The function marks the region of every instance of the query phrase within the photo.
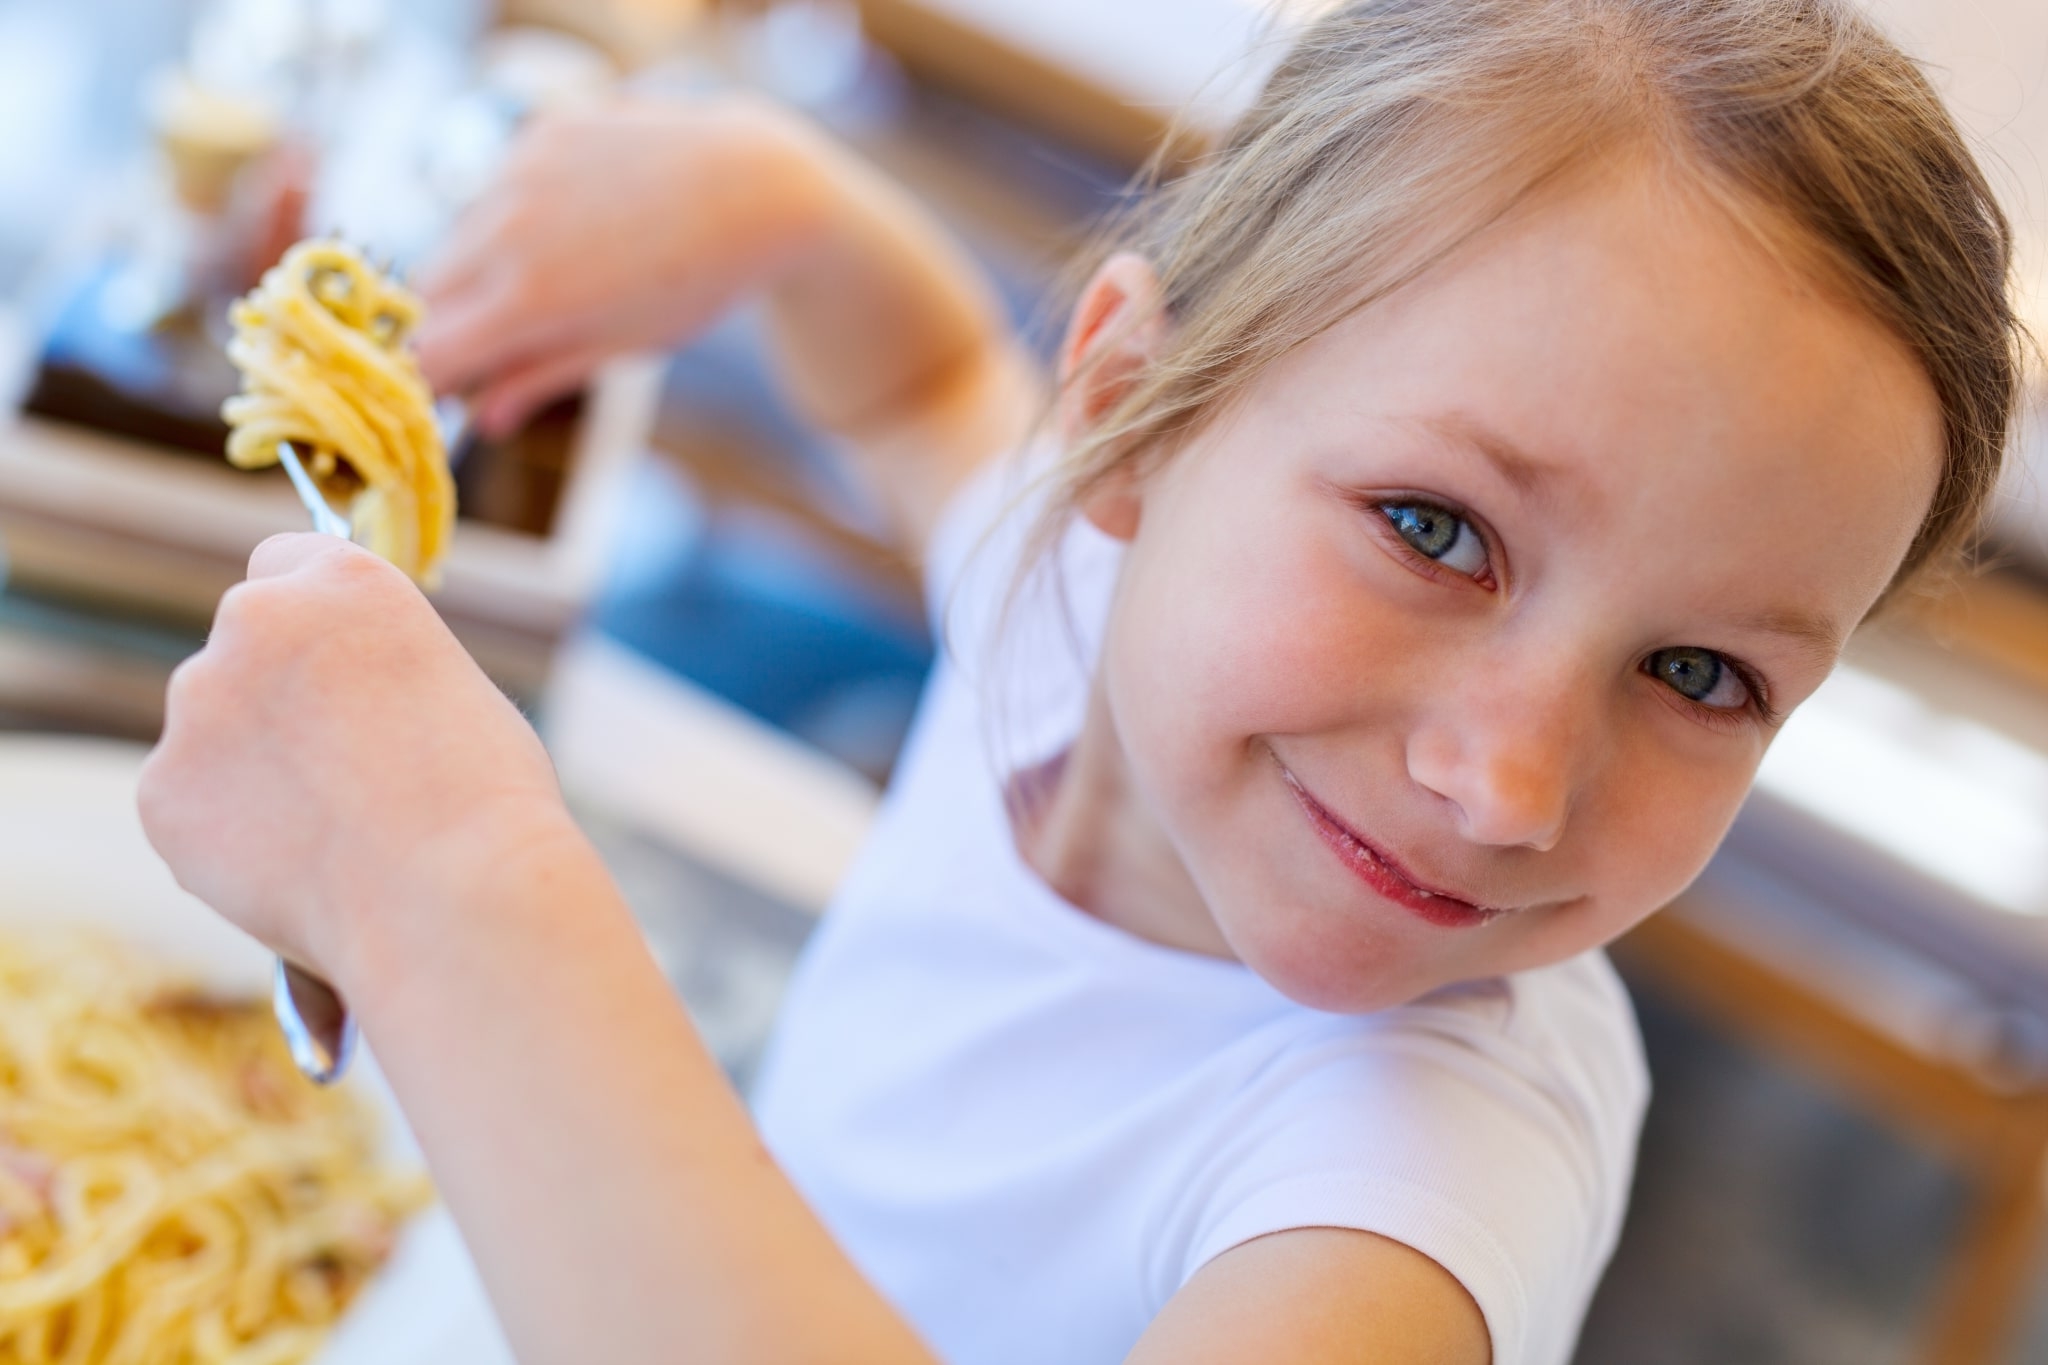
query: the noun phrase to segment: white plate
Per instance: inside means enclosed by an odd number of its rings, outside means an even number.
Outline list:
[[[103,928],[190,971],[215,986],[264,994],[270,959],[259,946],[179,889],[142,834],[133,796],[144,749],[126,743],[0,734],[0,924],[68,924]],[[315,1365],[513,1365],[503,1338],[450,1216],[438,1206],[410,1222],[394,1256],[340,1324]],[[392,1158],[417,1162],[419,1153],[368,1053],[359,1056],[350,1083],[386,1110]]]

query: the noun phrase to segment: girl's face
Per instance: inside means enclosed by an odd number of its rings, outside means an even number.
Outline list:
[[[1821,680],[1898,565],[1933,494],[1942,448],[1941,416],[1931,385],[1902,342],[1774,261],[1718,213],[1642,178],[1580,190],[1505,222],[1428,277],[1294,352],[1142,484],[1103,493],[1086,512],[1129,544],[1104,647],[1092,730],[1108,729],[1135,807],[1177,857],[1193,885],[1173,939],[1239,958],[1297,1001],[1329,1010],[1376,1010],[1450,983],[1550,964],[1612,939],[1678,893],[1699,872],[1731,820],[1779,723]]]

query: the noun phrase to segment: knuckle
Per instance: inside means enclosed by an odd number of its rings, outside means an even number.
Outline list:
[[[222,595],[216,605],[213,624],[207,640],[209,648],[225,638],[230,638],[241,629],[250,608],[251,582],[242,582],[229,587]]]
[[[230,644],[251,633],[261,633],[274,612],[274,580],[258,579],[235,584],[224,593],[216,610],[213,635],[209,639],[209,646],[217,641]]]
[[[209,652],[185,661],[173,670],[166,687],[162,727],[155,762],[172,772],[180,770],[190,755],[220,742],[236,725],[247,720],[247,708],[241,698],[238,666],[231,660],[225,660]]]
[[[192,669],[197,678],[233,678],[271,667],[281,656],[287,657],[300,647],[300,639],[306,632],[305,615],[298,606],[301,593],[283,579],[263,579],[236,585],[223,598],[204,652]],[[214,690],[211,682],[205,687],[192,687],[193,692]]]
[[[389,591],[394,577],[402,577],[396,568],[368,550],[337,544],[335,554],[325,567],[327,575],[338,585],[353,593],[377,593]]]
[[[250,555],[247,568],[249,578],[261,578],[286,570],[296,561],[300,553],[299,548],[307,533],[303,532],[281,532],[270,535],[257,545]]]
[[[188,712],[195,703],[201,686],[202,670],[201,655],[195,654],[173,668],[166,684],[166,718]]]
[[[182,831],[190,806],[182,761],[171,747],[160,743],[145,760],[138,782],[136,800],[137,812],[146,837],[159,852],[168,856],[182,846]]]
[[[176,807],[171,793],[176,781],[168,771],[164,750],[161,746],[150,753],[142,768],[137,787],[137,808],[145,831],[154,841],[168,829],[168,817]]]

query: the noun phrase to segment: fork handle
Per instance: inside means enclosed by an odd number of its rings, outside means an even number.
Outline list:
[[[357,1028],[339,994],[325,980],[279,956],[274,964],[272,1008],[296,1067],[310,1080],[321,1085],[331,1084],[343,1074],[355,1049]],[[348,521],[332,510],[289,442],[279,441],[277,448],[279,460],[312,518],[316,531],[349,539],[351,529]]]

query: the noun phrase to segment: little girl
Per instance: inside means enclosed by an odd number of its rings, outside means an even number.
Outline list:
[[[1842,0],[1349,0],[1308,29],[1223,146],[1153,196],[1079,296],[1044,424],[1029,369],[971,268],[899,193],[790,118],[752,104],[629,105],[539,126],[425,283],[439,319],[420,345],[431,374],[501,426],[620,349],[676,339],[744,297],[763,300],[790,401],[844,444],[926,554],[934,622],[949,644],[871,841],[807,953],[750,1118],[699,1043],[561,799],[540,744],[400,574],[356,548],[304,534],[267,541],[174,684],[141,799],[149,832],[184,884],[250,932],[337,983],[358,1011],[526,1362],[1564,1362],[1621,1220],[1646,1082],[1628,1004],[1598,949],[1679,892],[1709,858],[1773,735],[1873,607],[1966,539],[1994,477],[2019,374],[2003,221],[1955,130],[1915,69]]]

